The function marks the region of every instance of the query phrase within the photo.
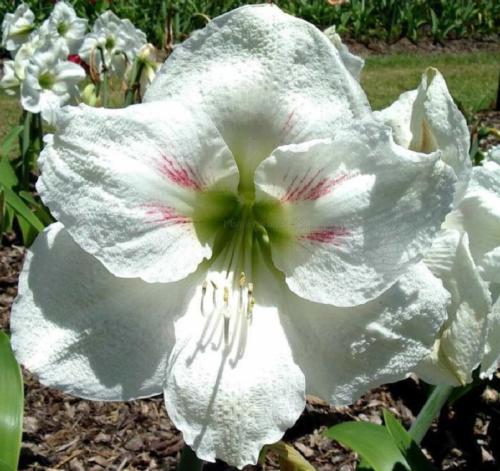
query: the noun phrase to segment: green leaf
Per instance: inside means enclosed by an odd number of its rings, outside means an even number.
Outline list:
[[[5,157],[0,160],[0,185],[9,188],[7,189],[12,189],[18,183],[18,179],[16,175],[15,171],[11,163],[8,158]]]
[[[0,331],[0,438],[0,471],[13,471],[17,470],[21,445],[23,414],[23,406],[24,398],[23,385],[21,373],[10,346],[10,342],[8,336],[2,331]]]
[[[44,229],[44,225],[25,203],[23,201],[20,197],[16,195],[14,191],[4,186],[3,190],[5,197],[5,202],[14,209],[17,215],[23,218],[34,228],[39,232],[40,232]]]
[[[417,444],[410,435],[396,419],[393,414],[384,409],[383,413],[386,429],[393,439],[396,445],[409,464],[411,469],[417,471],[437,471],[427,459]]]
[[[345,422],[332,427],[325,432],[326,436],[339,442],[344,446],[349,448],[356,452],[376,471],[409,471],[410,467],[398,448],[393,439],[384,426],[366,422]]]

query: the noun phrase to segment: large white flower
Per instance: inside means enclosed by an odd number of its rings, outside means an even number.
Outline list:
[[[79,96],[78,83],[85,78],[85,70],[80,66],[67,60],[66,49],[61,43],[53,44],[49,41],[35,51],[25,68],[24,72],[25,76],[21,86],[21,102],[24,109],[33,113],[41,112],[44,119],[51,123],[54,119],[54,113],[62,105]]]
[[[1,45],[11,52],[12,57],[14,57],[15,53],[30,37],[35,28],[34,22],[35,18],[33,13],[27,4],[21,3],[17,8],[14,13],[9,13],[5,14],[2,24],[2,41]]]
[[[54,42],[61,41],[67,48],[67,55],[77,53],[82,43],[87,27],[88,20],[77,17],[75,11],[71,5],[64,1],[58,1],[55,5],[49,17],[40,27],[40,33],[44,38],[48,38]]]
[[[141,47],[147,43],[146,35],[140,30],[134,27],[130,20],[118,18],[113,12],[108,10],[99,16],[96,20],[92,28],[92,32],[86,35],[82,45],[78,53],[83,60],[96,68],[98,72],[102,72],[105,67],[121,77],[126,69],[127,65],[131,64],[135,56]],[[104,58],[104,65],[102,62]]]
[[[490,376],[496,369],[500,355],[500,305],[498,301],[492,306],[496,298],[496,284],[500,283],[500,166],[493,162],[487,162],[484,166],[472,169],[468,153],[468,135],[465,120],[453,102],[442,76],[435,69],[430,69],[423,76],[421,86],[416,90],[404,93],[394,104],[375,115],[392,126],[396,141],[403,145],[423,152],[441,150],[443,159],[453,167],[460,181],[455,201],[455,210],[449,214],[425,259],[426,264],[436,276],[440,278],[453,299],[447,310],[448,317],[436,340],[432,354],[422,362],[415,371],[427,381],[436,384],[462,385],[472,381],[472,371],[481,364],[481,376]]]
[[[277,441],[301,414],[307,391],[339,403],[349,403],[372,386],[404,377],[431,350],[437,330],[443,323],[449,295],[420,261],[451,206],[456,178],[437,152],[430,155],[407,150],[394,143],[388,127],[373,120],[365,95],[330,41],[312,25],[287,15],[272,5],[242,7],[212,21],[206,28],[175,49],[148,90],[146,103],[117,110],[66,107],[58,115],[55,135],[48,139],[40,160],[42,175],[36,188],[59,221],[40,235],[27,257],[11,319],[13,345],[21,362],[40,376],[43,383],[86,398],[111,400],[136,398],[164,392],[168,413],[200,458],[211,461],[217,457],[239,467],[256,462],[262,445]]]

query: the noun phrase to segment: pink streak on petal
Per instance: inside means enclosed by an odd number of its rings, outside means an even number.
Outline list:
[[[294,113],[295,115],[295,110],[288,115],[288,116],[281,130],[281,138],[282,138],[288,134],[292,129],[294,125],[293,121]]]
[[[319,170],[311,177],[309,177],[309,170],[300,180],[296,186],[296,182],[298,177],[294,176],[285,194],[281,199],[282,202],[313,201],[318,199],[330,193],[335,186],[352,177],[350,174],[342,174],[333,178],[318,178],[323,170]]]
[[[192,219],[190,217],[179,215],[172,207],[166,206],[159,204],[148,204],[150,205],[145,205],[146,215],[150,218],[151,222],[159,223],[178,224],[188,224],[192,223]]]
[[[172,182],[184,188],[191,189],[197,191],[202,191],[204,186],[204,185],[200,178],[189,164],[183,165],[176,161],[174,157],[167,155],[162,155],[162,159],[160,165],[160,172],[168,178]]]
[[[339,226],[331,226],[313,231],[307,234],[299,236],[299,240],[312,242],[315,243],[323,243],[332,244],[336,246],[340,245],[340,238],[351,235],[350,231],[343,227]]]

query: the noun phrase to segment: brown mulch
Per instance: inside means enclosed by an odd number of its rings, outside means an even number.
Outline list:
[[[121,403],[92,402],[75,398],[42,386],[29,372],[23,371],[25,383],[25,410],[23,444],[19,470],[118,471],[151,470],[174,470],[184,443],[181,436],[167,417],[161,397]],[[314,397],[309,398],[306,409],[294,427],[287,432],[285,439],[307,458],[318,471],[354,471],[357,463],[356,455],[323,436],[324,430],[331,425],[350,420],[362,420],[381,424],[382,409],[390,409],[408,428],[424,403],[429,387],[413,378],[375,389],[351,406],[335,408]],[[424,450],[439,470],[474,471],[499,471],[500,464],[500,372],[492,380],[477,388],[455,403],[452,407],[444,408],[439,421],[434,424],[423,443]],[[8,330],[9,309],[16,294],[17,280],[25,250],[8,239],[0,249],[0,329]],[[481,125],[500,127],[500,112],[485,112],[478,115]],[[279,470],[275,456],[270,455],[263,470]],[[227,466],[220,463],[206,466],[205,471],[228,470]],[[483,148],[500,143],[497,139],[488,138],[480,143]],[[247,471],[260,469],[248,466]]]

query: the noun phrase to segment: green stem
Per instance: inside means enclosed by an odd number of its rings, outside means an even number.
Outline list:
[[[32,133],[32,124],[34,115],[28,111],[23,111],[23,115],[22,119],[23,123],[23,129],[22,133],[20,137],[21,157],[21,183],[22,189],[26,190],[28,189],[29,181],[30,164],[29,164]]]
[[[135,95],[140,85],[140,79],[144,65],[143,62],[138,61],[137,58],[134,61],[127,90],[125,95],[124,102],[124,106],[128,106],[134,103]]]
[[[443,385],[439,385],[434,388],[409,431],[410,434],[416,443],[420,444],[434,420],[438,415],[441,409],[448,399],[454,388],[453,386]]]
[[[176,471],[201,471],[204,464],[202,460],[198,459],[194,452],[186,445],[181,452],[181,456],[179,464]]]

